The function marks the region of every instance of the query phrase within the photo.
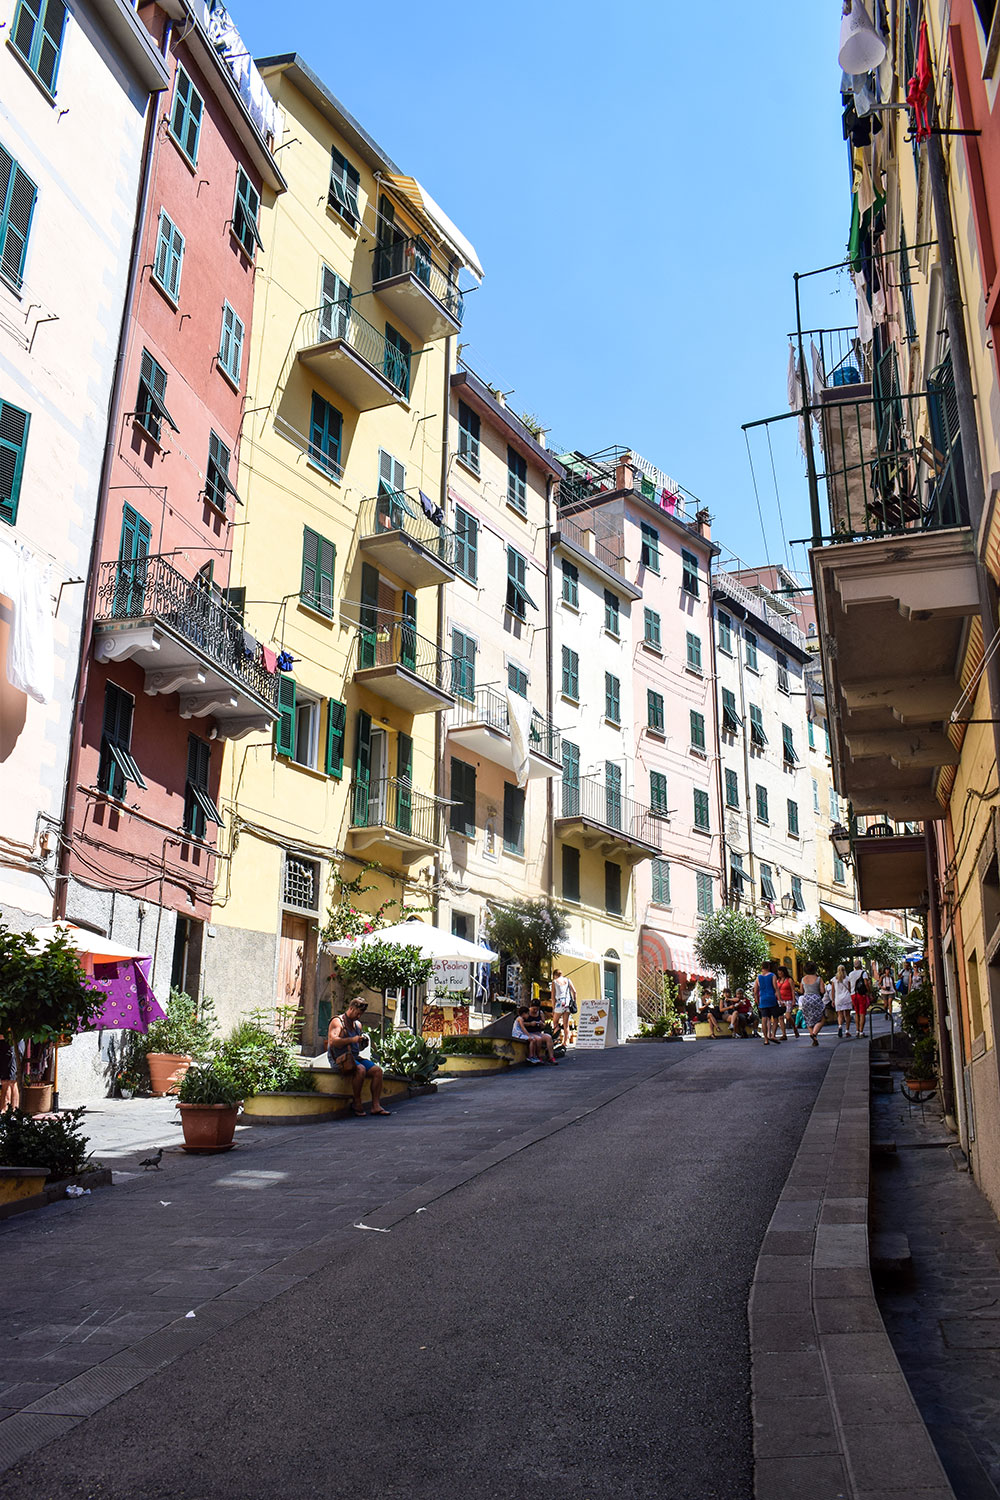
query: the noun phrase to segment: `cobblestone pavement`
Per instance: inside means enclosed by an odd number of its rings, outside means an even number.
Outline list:
[[[899,1091],[900,1073],[895,1073],[895,1093],[873,1096],[872,1138],[896,1139],[897,1158],[875,1158],[872,1176],[872,1226],[876,1230],[901,1231],[907,1235],[913,1259],[912,1283],[877,1286],[878,1305],[901,1365],[959,1500],[996,1500],[1000,1490],[1000,1224],[964,1164],[955,1136],[944,1126],[939,1105],[911,1105]]]

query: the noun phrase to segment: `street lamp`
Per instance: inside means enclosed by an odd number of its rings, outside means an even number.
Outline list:
[[[831,829],[829,837],[835,852],[842,861],[849,862],[851,857],[851,837],[848,829],[842,823],[836,823]]]
[[[786,915],[790,915],[793,910],[795,905],[794,898],[790,893],[785,893],[781,898],[781,906],[783,911]]]

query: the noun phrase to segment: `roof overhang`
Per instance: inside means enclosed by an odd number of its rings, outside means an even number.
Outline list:
[[[88,0],[89,5],[120,49],[127,62],[139,80],[150,93],[159,93],[168,86],[170,79],[169,71],[150,33],[140,19],[136,10],[124,0]]]

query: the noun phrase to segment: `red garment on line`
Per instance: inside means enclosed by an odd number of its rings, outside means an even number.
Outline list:
[[[919,142],[926,140],[931,133],[928,106],[933,79],[930,64],[929,43],[926,22],[922,20],[920,24],[915,75],[909,79],[906,98],[913,112],[915,138]]]

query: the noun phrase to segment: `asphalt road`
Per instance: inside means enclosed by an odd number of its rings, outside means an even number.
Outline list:
[[[636,1047],[573,1059],[561,1068],[452,1085],[436,1100],[417,1100],[396,1110],[393,1121],[321,1127],[300,1134],[304,1187],[335,1133],[348,1151],[364,1154],[365,1140],[344,1131],[376,1132],[388,1162],[384,1189],[363,1221],[389,1224],[388,1232],[358,1231],[345,1222],[307,1278],[162,1369],[0,1478],[1,1500],[258,1500],[361,1496],[403,1500],[615,1500],[752,1500],[752,1474],[746,1303],[758,1249],[836,1040],[828,1035],[819,1050],[797,1041],[769,1049],[750,1041]],[[420,1192],[390,1171],[393,1154],[422,1149],[433,1179],[435,1129],[461,1130],[466,1116],[474,1175],[450,1191],[446,1180]],[[482,1112],[515,1114],[529,1097],[536,1140],[490,1163],[473,1126]],[[224,1201],[218,1192],[198,1214],[201,1235]]]

